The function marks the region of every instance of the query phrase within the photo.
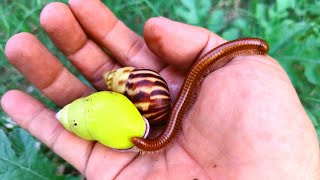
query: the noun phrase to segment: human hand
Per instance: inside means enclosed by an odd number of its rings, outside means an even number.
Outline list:
[[[121,153],[105,147],[98,143],[83,140],[65,130],[54,117],[55,113],[25,93],[14,90],[5,94],[0,102],[6,113],[22,127],[41,140],[60,156],[70,163],[89,179],[134,178],[150,178],[247,179],[284,179],[312,179],[319,175],[319,149],[315,131],[298,98],[286,74],[276,61],[267,56],[247,56],[236,58],[224,67],[212,73],[204,80],[196,102],[184,120],[181,132],[165,150],[151,154]],[[54,43],[70,60],[97,90],[103,90],[102,72],[123,66],[145,67],[160,72],[169,84],[173,99],[177,96],[187,70],[196,58],[225,41],[220,37],[205,29],[174,22],[164,18],[152,18],[145,25],[143,39],[130,30],[113,15],[100,1],[69,0],[69,7],[61,3],[51,3],[42,11],[40,22]],[[59,106],[63,106],[80,97],[88,95],[96,90],[84,84],[74,76],[32,35],[25,33],[14,35],[7,43],[5,52],[9,61],[27,77],[30,81]],[[102,49],[106,49],[113,55],[115,61]]]

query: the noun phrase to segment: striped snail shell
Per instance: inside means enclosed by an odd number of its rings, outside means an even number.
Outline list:
[[[147,69],[138,69],[131,67],[124,67],[119,69],[106,72],[103,76],[105,82],[107,87],[107,90],[120,93],[128,97],[137,108],[144,117],[148,120],[150,124],[161,124],[165,123],[168,117],[171,106],[171,102],[169,90],[167,84],[163,78],[159,74],[154,71]]]

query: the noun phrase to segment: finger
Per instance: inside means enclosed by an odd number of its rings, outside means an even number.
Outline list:
[[[144,27],[144,36],[146,43],[150,50],[164,61],[173,66],[168,66],[161,70],[160,74],[164,77],[167,82],[169,86],[170,93],[173,101],[176,99],[185,78],[185,74],[193,62],[199,57],[211,49],[219,45],[225,41],[225,40],[213,33],[203,28],[198,27],[185,24],[173,21],[162,17],[152,18],[147,21]]]
[[[22,92],[16,90],[12,90],[7,93],[2,97],[1,101],[1,105],[5,112],[20,126],[28,131],[44,143],[55,152],[67,161],[71,163],[74,167],[81,171],[85,170],[85,163],[89,155],[92,148],[93,143],[85,140],[83,140],[66,131],[55,118],[54,112],[51,111],[44,106],[39,102],[34,99],[28,95]]]
[[[119,20],[116,17],[103,3],[97,0],[93,1],[81,0],[69,0],[70,7],[76,18],[82,26],[85,31],[98,42],[110,52],[121,65],[125,66],[129,66],[142,67],[152,69],[157,71],[165,65],[155,56],[149,50],[141,37],[131,30]]]
[[[56,46],[72,63],[84,76],[93,86],[100,90],[105,89],[105,86],[103,82],[102,75],[105,72],[109,70],[114,69],[119,67],[99,46],[88,37],[82,29],[80,25],[77,21],[69,7],[63,3],[55,2],[47,5],[43,10],[40,17],[40,21],[42,26]]]
[[[1,105],[3,109],[15,122],[35,136],[37,138],[43,142],[56,153],[71,164],[83,174],[89,177],[98,172],[97,176],[103,177],[103,174],[115,177],[117,173],[134,158],[135,153],[120,153],[99,144],[84,140],[65,130],[55,117],[55,113],[48,109],[41,103],[30,96],[20,91],[13,90],[6,93],[1,100]]]
[[[55,57],[43,46],[39,40],[32,35],[27,33],[22,33],[15,35],[9,39],[6,45],[5,52],[6,56],[10,63],[14,65],[24,76],[47,96],[59,106],[63,106],[73,100],[78,98],[89,94],[93,92],[93,89],[89,87],[84,84],[65,68],[56,57]]]
[[[221,44],[226,41],[220,37],[206,29],[177,22],[161,17],[159,18],[152,18],[147,21],[144,28],[144,37],[148,47],[154,53],[159,57],[168,63],[176,66],[180,68],[188,68],[193,62],[196,58],[205,53],[211,49]]]

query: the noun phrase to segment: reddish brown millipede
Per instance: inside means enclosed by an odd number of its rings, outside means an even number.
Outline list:
[[[170,113],[168,122],[163,132],[159,136],[154,139],[146,139],[135,137],[131,139],[132,143],[139,149],[143,151],[155,151],[164,148],[172,139],[177,133],[181,125],[184,115],[187,113],[194,102],[195,90],[197,90],[201,84],[205,76],[218,69],[224,66],[234,58],[238,56],[247,55],[266,54],[268,50],[268,44],[264,41],[260,39],[256,38],[244,38],[231,41],[227,42],[218,46],[214,48],[204,55],[197,60],[192,66],[187,75],[181,90],[177,99]]]

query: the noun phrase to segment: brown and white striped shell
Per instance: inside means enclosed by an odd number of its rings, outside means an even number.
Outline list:
[[[107,90],[123,94],[129,98],[137,108],[144,117],[148,120],[150,124],[163,124],[167,120],[168,116],[171,106],[171,102],[169,90],[167,84],[163,78],[157,73],[151,70],[147,69],[138,69],[131,67],[124,67],[119,69],[106,72],[103,76],[107,87]]]

